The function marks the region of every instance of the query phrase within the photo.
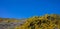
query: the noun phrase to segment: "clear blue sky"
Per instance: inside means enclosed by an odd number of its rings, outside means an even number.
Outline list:
[[[37,16],[43,15],[48,13],[49,14],[53,13],[56,14],[60,14],[60,0],[0,0],[0,17],[7,18],[25,18],[23,17],[27,18],[32,16],[39,15]]]

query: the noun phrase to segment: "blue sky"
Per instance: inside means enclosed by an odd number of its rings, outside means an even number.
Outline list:
[[[7,18],[26,18],[37,15],[38,16],[46,14],[60,14],[60,0],[0,0],[0,17]]]

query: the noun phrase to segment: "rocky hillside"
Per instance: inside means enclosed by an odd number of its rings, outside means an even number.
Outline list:
[[[0,29],[15,29],[16,26],[19,26],[25,22],[25,20],[19,20],[15,19],[5,18],[0,18]]]

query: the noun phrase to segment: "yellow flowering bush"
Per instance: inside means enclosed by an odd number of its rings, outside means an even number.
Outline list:
[[[47,15],[41,16],[35,17],[37,16],[29,18],[28,18],[25,23],[20,26],[18,26],[14,29],[60,29],[60,15],[57,15],[53,14],[49,15],[45,14]]]

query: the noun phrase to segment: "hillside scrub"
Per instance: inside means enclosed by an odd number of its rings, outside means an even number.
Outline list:
[[[20,20],[8,18],[0,18],[0,29],[60,29],[60,15],[55,14],[51,14],[49,15],[47,14],[43,16],[35,16],[25,19],[20,19],[22,20],[18,19]]]
[[[20,26],[16,26],[15,29],[60,29],[60,15],[54,14],[52,14],[50,15],[47,14],[43,16],[38,16],[32,17],[27,19],[25,23]]]

